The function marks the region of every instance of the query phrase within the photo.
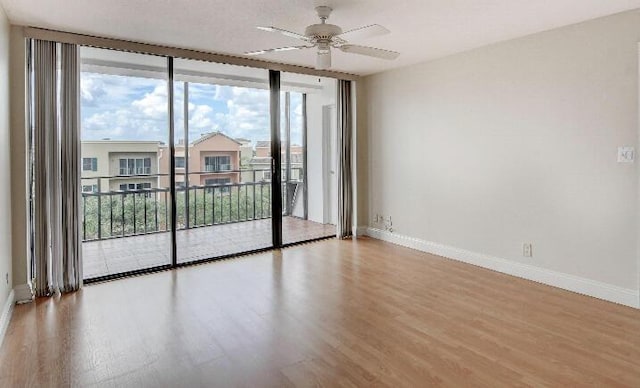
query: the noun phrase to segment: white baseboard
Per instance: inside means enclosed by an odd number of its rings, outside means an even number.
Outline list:
[[[475,265],[507,274],[601,299],[631,307],[640,308],[640,294],[638,290],[628,289],[572,275],[482,254],[398,234],[374,228],[368,227],[365,234],[370,237],[439,256]]]
[[[367,231],[368,227],[366,226],[358,226],[356,229],[356,236],[363,236],[367,235]]]
[[[13,308],[15,303],[14,294],[14,290],[11,290],[3,307],[2,312],[0,316],[0,345],[2,345],[13,311]]]
[[[15,295],[15,299],[16,303],[21,304],[30,302],[34,299],[34,295],[31,286],[28,284],[22,284],[14,287]]]

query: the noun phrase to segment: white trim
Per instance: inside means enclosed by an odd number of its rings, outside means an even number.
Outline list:
[[[31,302],[34,298],[34,294],[33,294],[31,286],[28,284],[22,284],[14,287],[15,294],[14,298],[16,303],[19,304],[27,303]]]
[[[368,227],[365,234],[371,237],[413,249],[497,271],[503,273],[567,290],[635,308],[640,308],[640,302],[638,290],[628,289],[589,279],[503,259],[419,239],[374,228]]]
[[[2,310],[2,314],[0,316],[0,345],[2,345],[8,326],[12,316],[14,304],[14,290],[11,290],[8,296],[4,306]]]

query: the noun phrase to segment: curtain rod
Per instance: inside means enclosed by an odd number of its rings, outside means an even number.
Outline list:
[[[278,71],[347,80],[358,81],[360,77],[354,74],[327,70],[319,70],[303,66],[278,63],[231,55],[180,48],[118,39],[101,37],[40,28],[24,26],[23,31],[25,37],[29,38],[101,48],[161,56],[168,56],[176,58],[199,60],[240,66],[244,66]]]

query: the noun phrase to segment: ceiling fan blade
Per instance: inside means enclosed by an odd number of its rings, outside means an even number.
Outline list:
[[[337,47],[342,51],[347,53],[351,53],[374,57],[383,59],[392,60],[397,58],[400,54],[400,53],[388,50],[381,49],[370,47],[348,44]]]
[[[276,48],[260,50],[256,51],[246,52],[243,54],[248,55],[259,55],[267,53],[274,52],[287,51],[304,49],[308,48],[312,48],[314,46],[310,46],[302,45],[300,46],[292,46]]]
[[[309,42],[310,40],[311,39],[301,34],[293,32],[279,28],[271,26],[263,27],[265,26],[258,26],[257,28],[264,31],[271,32],[278,32],[286,36],[298,39]]]
[[[390,31],[384,27],[380,25],[376,24],[372,24],[347,31],[337,36],[339,38],[343,40],[350,41],[358,40],[386,34],[390,33]]]
[[[316,60],[316,69],[322,70],[329,69],[331,66],[331,51],[326,51],[328,52],[318,52]]]

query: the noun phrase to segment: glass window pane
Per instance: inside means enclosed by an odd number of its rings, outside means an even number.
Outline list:
[[[167,187],[162,185],[158,169],[162,148],[168,141],[167,60],[161,57],[94,48],[81,47],[81,150],[84,170],[81,177],[83,186],[96,185],[97,195],[83,195],[82,200],[85,227],[82,236],[84,275],[86,279],[169,264],[171,260],[170,217],[168,206],[172,202]],[[129,191],[153,187],[154,192],[133,194]],[[155,232],[153,245],[149,243],[150,232]],[[122,176],[148,174],[143,177]],[[143,250],[148,253],[136,254]]]
[[[291,243],[335,235],[337,205],[336,142],[337,133],[336,102],[337,83],[335,79],[325,78],[288,73],[281,73],[281,158],[283,221],[283,243]],[[264,175],[265,179],[270,179],[270,173]]]
[[[188,168],[180,171],[189,188],[179,191],[177,214],[179,227],[177,238],[178,261],[183,262],[252,250],[271,246],[271,196],[270,185],[260,180],[253,169],[261,165],[251,165],[256,142],[270,139],[268,70],[178,59],[174,62],[176,129],[176,154],[188,158]],[[176,157],[176,166],[181,165]]]

